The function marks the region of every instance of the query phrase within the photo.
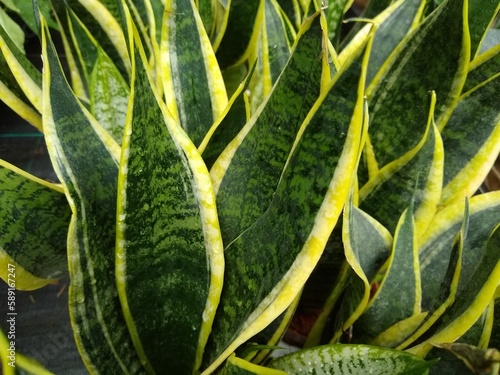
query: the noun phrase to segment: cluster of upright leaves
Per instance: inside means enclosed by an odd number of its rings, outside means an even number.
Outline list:
[[[40,1],[32,28],[42,38],[43,74],[34,68],[21,49],[22,39],[13,21],[0,23],[0,98],[44,134],[60,185],[42,181],[0,160],[0,247],[2,263],[16,263],[23,289],[34,289],[70,273],[69,308],[77,346],[90,373],[221,373],[225,374],[340,373],[427,373],[437,350],[463,351],[444,345],[459,340],[485,350],[495,323],[495,291],[500,281],[499,193],[472,197],[500,151],[499,117],[500,43],[485,33],[500,8],[499,1],[447,0],[435,7],[425,0],[371,1],[363,16],[372,20],[341,40],[341,22],[352,1],[129,0],[49,0]],[[323,255],[337,251],[344,264],[335,265],[339,273],[321,281],[330,290],[305,346],[328,342],[332,344],[283,357],[261,366],[271,347],[280,340],[300,300],[300,292]],[[24,2],[1,1],[30,21],[34,15]],[[50,33],[60,30],[66,60],[61,64]],[[335,344],[351,328],[355,345]]]

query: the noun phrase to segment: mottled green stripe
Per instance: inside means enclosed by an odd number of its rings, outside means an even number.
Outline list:
[[[27,271],[38,277],[50,279],[64,277],[67,273],[67,264],[66,247],[67,233],[71,212],[69,205],[64,194],[17,173],[1,163],[0,168],[0,247],[20,265]]]
[[[437,96],[436,113],[437,120],[444,109],[459,95],[461,88],[460,82],[465,78],[465,70],[469,60],[467,39],[464,35],[464,0],[451,0],[445,2],[425,20],[401,50],[382,81],[369,98],[370,108],[370,121],[369,134],[379,166],[383,166],[403,155],[418,143],[425,131],[429,91],[434,90]]]
[[[297,132],[302,122],[319,95],[321,74],[322,33],[320,25],[320,20],[317,16],[308,30],[304,32],[273,90],[271,95],[260,113],[253,118],[253,125],[237,149],[223,178],[217,194],[218,211],[224,243],[227,245],[255,221],[267,208],[277,187],[280,176],[293,144]]]
[[[361,73],[361,64],[358,58],[338,78],[323,100],[317,103],[318,107],[299,140],[288,162],[269,207],[261,217],[226,248],[226,270],[224,287],[212,334],[207,347],[205,363],[208,364],[228,347],[241,330],[250,315],[285,276],[301,251],[315,224],[316,217],[328,191],[344,146],[354,141],[346,138],[355,106],[359,99],[357,89]],[[350,176],[344,175],[335,177],[348,180]]]
[[[323,11],[326,15],[328,34],[328,38],[337,49],[339,44],[340,38],[340,34],[342,23],[344,16],[344,10],[349,1],[350,0],[329,0],[325,2],[327,7]]]
[[[113,158],[105,147],[64,78],[55,50],[51,42],[47,40],[47,45],[44,51],[45,71],[44,84],[46,85],[44,118],[49,151],[54,161],[56,170],[61,181],[65,186],[75,208],[73,229],[68,246],[68,256],[70,264],[70,292],[69,306],[77,343],[89,369],[95,368],[96,373],[110,374],[119,371],[132,373],[141,372],[141,365],[136,355],[122,314],[114,277],[116,194],[118,169]],[[53,116],[53,122],[48,120]]]
[[[203,22],[204,27],[208,36],[210,37],[213,34],[215,26],[215,23],[217,15],[215,14],[216,10],[216,1],[212,0],[197,0],[199,14]]]
[[[123,244],[118,256],[123,257],[125,270],[124,286],[130,314],[146,357],[156,373],[191,374],[194,369],[203,314],[207,300],[210,278],[210,268],[204,243],[203,227],[198,200],[195,194],[193,176],[188,164],[187,156],[177,145],[167,129],[164,116],[153,94],[138,51],[136,51],[136,71],[132,111],[133,115],[128,144],[124,181],[122,228],[119,235]]]

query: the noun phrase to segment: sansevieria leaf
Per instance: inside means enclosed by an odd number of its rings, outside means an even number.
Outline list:
[[[468,224],[469,216],[468,205],[466,205],[462,226],[454,241],[449,263],[438,293],[428,311],[422,314],[416,315],[394,325],[377,337],[374,341],[377,345],[395,347],[398,349],[403,349],[413,342],[429,328],[444,312],[454,301],[457,291],[462,269],[462,260],[463,246],[468,229]]]
[[[349,202],[344,215],[343,240],[347,262],[349,263],[350,269],[346,287],[340,306],[336,324],[336,331],[332,340],[334,341],[355,322],[367,307],[371,291],[371,283],[382,265],[389,257],[393,239],[389,232],[375,220]]]
[[[372,346],[362,345],[329,345],[304,350],[281,357],[274,360],[270,363],[270,367],[284,371],[289,374],[334,375],[364,375],[368,374],[379,375],[384,375],[388,374],[397,375],[405,375],[410,374],[414,375],[423,374],[427,374],[429,368],[434,363],[404,352]]]
[[[8,264],[14,264],[16,271],[15,287],[20,290],[29,290],[41,287],[58,279],[67,274],[66,240],[68,227],[71,215],[71,210],[61,187],[36,178],[10,164],[0,160],[0,263],[0,277],[7,282],[8,278]]]
[[[128,326],[141,361],[151,373],[189,374],[196,372],[201,362],[201,356],[209,334],[220,296],[224,267],[223,250],[215,206],[215,199],[209,174],[195,146],[167,111],[147,74],[147,61],[138,37],[135,33],[134,40],[131,98],[122,151],[118,188],[118,211],[116,270],[118,291]],[[152,287],[155,291],[154,295],[148,292]]]
[[[227,18],[223,36],[220,41],[216,41],[217,51],[217,59],[222,69],[226,68],[244,60],[252,43],[255,43],[259,26],[262,21],[262,14],[265,0],[244,1],[238,0],[226,0],[227,14]],[[241,22],[244,18],[245,22]]]
[[[369,342],[392,325],[402,320],[420,312],[421,291],[419,262],[415,236],[415,226],[412,212],[413,206],[404,211],[396,228],[392,250],[384,276],[376,293],[373,297],[363,315],[355,323],[355,339]],[[397,292],[404,289],[404,293]]]
[[[227,97],[221,73],[209,40],[193,0],[167,0],[161,45],[162,83],[168,109],[179,122],[196,146],[200,145],[207,132],[225,109],[227,102]]]
[[[486,244],[482,257],[475,268],[473,273],[461,291],[458,291],[456,299],[452,305],[445,311],[437,321],[419,340],[419,344],[407,350],[410,352],[421,356],[426,354],[434,343],[453,342],[465,333],[477,320],[488,306],[494,295],[500,278],[500,231],[498,225]]]
[[[439,270],[447,267],[452,249],[454,239],[462,224],[465,202],[458,202],[438,212],[429,225],[429,229],[421,239],[420,244],[420,256],[423,294],[422,299],[422,305],[425,310],[429,309],[440,288],[444,276]],[[460,289],[462,289],[474,272],[483,254],[486,241],[489,235],[498,224],[498,212],[500,208],[500,192],[491,192],[470,198],[468,232],[464,242],[462,269],[460,279]]]
[[[218,374],[223,375],[286,375],[287,373],[279,370],[268,368],[270,367],[264,367],[254,364],[243,359],[236,357],[233,353],[228,359]]]
[[[44,65],[43,78],[44,91],[43,110],[44,127],[48,148],[57,175],[62,184],[73,214],[69,229],[67,245],[70,278],[69,297],[69,310],[76,343],[88,371],[94,374],[106,374],[118,371],[128,374],[143,373],[139,358],[136,354],[122,313],[113,270],[115,266],[115,232],[119,146],[95,120],[74,95],[66,81],[54,47],[45,25],[42,36]]]
[[[279,179],[299,128],[320,93],[321,65],[317,63],[322,53],[323,36],[318,13],[303,25],[293,52],[287,64],[275,85],[269,98],[252,117],[221,155],[211,169],[211,174],[217,194],[217,204],[225,247],[254,222],[267,208],[277,187]]]
[[[29,100],[30,104],[39,112],[41,112],[42,106],[41,75],[39,72],[22,52],[18,49],[2,27],[0,25],[0,50],[3,56],[2,56],[1,60],[7,64],[11,72],[12,76],[16,79],[17,83],[22,90],[24,94]],[[6,72],[1,74],[6,75],[9,73]],[[33,124],[38,126],[38,123]]]
[[[247,122],[250,112],[249,107],[247,89],[251,78],[254,73],[255,65],[254,65],[242,83],[238,87],[230,99],[226,108],[219,118],[210,129],[207,133],[204,139],[198,148],[199,151],[202,155],[206,165],[210,169],[223,151],[236,136]]]
[[[125,23],[122,16],[123,13],[121,1],[107,0],[66,0],[64,7],[70,8],[85,25],[99,44],[112,59],[115,63],[123,75],[127,75],[130,69],[130,59],[128,55],[126,40]]]
[[[397,223],[397,218],[406,208],[410,200],[414,199],[416,232],[418,236],[424,233],[429,221],[433,216],[440,198],[440,192],[442,184],[443,164],[444,155],[442,141],[438,130],[433,121],[435,98],[432,93],[430,110],[428,115],[426,131],[418,145],[403,156],[382,168],[360,189],[359,196],[361,209],[376,219],[393,234]]]
[[[500,75],[496,78],[478,86],[461,97],[449,120],[441,133],[446,157],[444,163],[443,190],[440,205],[445,206],[466,196],[472,196],[484,180],[487,174],[493,165],[500,151],[500,117],[498,113],[498,103],[500,99]],[[478,108],[481,108],[481,116],[476,115]]]
[[[423,109],[427,107],[429,90],[435,91],[437,96],[436,109],[436,124],[444,117],[443,110],[458,100],[468,68],[470,49],[470,41],[467,29],[467,0],[446,0],[411,34],[403,41],[404,45],[399,51],[380,83],[370,88],[368,94],[370,106],[370,139],[378,165],[381,167],[402,156],[416,145],[424,133],[427,114]],[[399,141],[393,142],[396,137]]]
[[[98,56],[92,74],[90,89],[90,111],[96,119],[108,132],[117,143],[121,145],[125,123],[129,98],[129,86],[120,73],[115,65],[102,49],[98,49]]]
[[[294,146],[269,207],[258,220],[226,247],[225,254],[227,267],[221,301],[207,348],[205,363],[208,367],[204,373],[209,373],[240,345],[267,326],[287,308],[298,294],[320,257],[340,214],[353,180],[353,166],[357,163],[363,131],[364,107],[364,93],[366,61],[361,62],[365,49],[361,49],[331,83],[329,89],[317,101],[301,127]]]

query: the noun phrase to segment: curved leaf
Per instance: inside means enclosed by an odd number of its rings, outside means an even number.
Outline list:
[[[426,132],[418,145],[402,157],[390,163],[383,168],[360,189],[359,196],[361,209],[376,219],[392,233],[395,229],[398,217],[408,205],[409,200],[414,199],[415,211],[416,233],[417,237],[423,234],[430,220],[434,216],[441,192],[444,154],[441,137],[433,121],[434,99],[431,104]]]
[[[227,97],[221,73],[212,48],[193,0],[168,0],[166,4],[165,18],[163,22],[162,40],[161,45],[162,83],[168,109],[188,134],[195,145],[199,145],[211,127],[224,110],[227,104]]]
[[[354,324],[355,338],[358,342],[369,342],[392,325],[420,312],[421,287],[420,282],[420,272],[418,258],[418,251],[415,238],[415,226],[412,213],[412,207],[404,211],[396,228],[392,250],[384,276],[376,293],[372,298],[366,310]],[[397,293],[402,289],[405,293]]]
[[[495,293],[500,277],[500,224],[490,237],[486,246],[482,257],[470,278],[462,290],[458,292],[457,297],[453,304],[449,307],[431,328],[425,332],[418,344],[407,351],[414,353],[420,356],[425,355],[430,349],[430,344],[448,342],[453,342],[465,333],[478,319],[489,304]]]
[[[427,113],[421,109],[427,107],[429,90],[435,91],[437,96],[436,111],[436,122],[444,121],[448,114],[447,110],[453,106],[457,101],[464,83],[468,67],[470,52],[470,42],[467,30],[467,0],[446,0],[405,41],[381,82],[367,93],[370,105],[370,124],[369,133],[375,156],[379,166],[383,166],[402,156],[416,145],[424,133]]]
[[[349,205],[346,209],[345,216],[349,219],[344,221],[343,240],[347,260],[352,269],[349,274],[346,290],[340,304],[333,341],[338,339],[342,333],[357,321],[360,316],[366,309],[369,302],[371,290],[371,283],[382,265],[386,262],[389,256],[393,239],[387,230],[371,217],[359,209]]]
[[[334,375],[363,375],[367,374],[380,375],[408,375],[427,374],[429,367],[433,365],[433,362],[429,362],[405,352],[365,345],[330,345],[304,350],[281,357],[274,360],[270,363],[270,367],[282,370],[289,374]]]
[[[215,199],[208,172],[198,152],[187,136],[177,125],[152,89],[153,83],[146,73],[147,59],[138,45],[133,53],[134,61],[132,68],[133,77],[131,99],[122,151],[118,189],[116,275],[119,295],[126,321],[141,360],[149,370],[158,373],[191,373],[197,371],[220,297],[224,267],[223,250],[215,207]],[[135,34],[135,44],[140,43],[139,36]],[[156,291],[150,294],[151,287]]]
[[[28,59],[15,45],[7,34],[2,26],[0,26],[0,50],[2,54],[2,62],[5,61],[9,68],[18,85],[22,90],[24,94],[29,100],[31,105],[40,113],[42,109],[42,83],[41,74]]]
[[[445,206],[458,200],[462,200],[466,196],[472,196],[479,187],[492,167],[500,151],[500,115],[498,111],[498,104],[500,100],[500,76],[481,85],[474,90],[469,92],[462,97],[442,132],[443,143],[446,157],[444,163],[443,188],[440,206]]]
[[[67,274],[67,260],[66,249],[67,233],[71,215],[69,204],[60,187],[41,180],[5,162],[0,159],[0,250],[1,264],[0,275],[7,283],[7,263],[14,261],[16,265],[16,288],[22,290],[32,290],[51,283]]]
[[[293,53],[276,84],[268,100],[250,120],[224,151],[210,170],[217,196],[217,204],[223,238],[225,247],[254,222],[268,207],[291,149],[299,127],[319,95],[320,91],[321,65],[317,60],[321,56],[323,35],[318,15],[304,26]]]
[[[90,373],[113,373],[119,370],[126,374],[142,373],[142,366],[136,354],[122,313],[114,276],[115,230],[119,147],[93,118],[75,96],[65,78],[47,29],[43,27],[42,32],[42,50],[45,63],[43,74],[44,90],[43,115],[47,144],[56,173],[63,186],[73,214],[68,233],[68,256],[70,277],[69,302],[70,316],[78,349]]]
[[[345,67],[332,82],[330,88],[316,103],[301,127],[297,140],[269,207],[261,217],[226,248],[225,253],[227,267],[221,301],[207,349],[204,363],[211,364],[204,373],[209,373],[237,347],[263,329],[288,307],[300,291],[319,259],[341,212],[354,178],[353,171],[358,159],[363,131],[364,90],[366,61],[361,62],[362,50],[352,57],[353,62]]]
[[[459,202],[440,211],[431,222],[425,234],[420,241],[420,258],[422,278],[422,306],[424,310],[428,310],[438,294],[444,276],[441,270],[445,269],[449,262],[455,236],[459,231],[462,224],[464,209],[464,202]],[[473,274],[484,251],[485,242],[490,234],[499,222],[498,213],[500,206],[500,192],[491,192],[486,194],[475,196],[470,199],[469,222],[469,230],[464,243],[462,267],[459,288],[461,290]]]

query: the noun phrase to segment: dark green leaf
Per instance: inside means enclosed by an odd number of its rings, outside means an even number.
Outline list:
[[[206,134],[225,109],[227,102],[227,97],[221,73],[207,35],[198,13],[191,0],[169,0],[166,4],[166,9],[161,47],[162,51],[162,69],[161,73],[164,92],[168,108],[192,140],[195,145],[200,145]]]
[[[318,261],[339,216],[352,183],[354,166],[357,162],[363,129],[364,91],[366,61],[361,62],[362,48],[336,77],[315,105],[299,131],[298,139],[289,158],[269,207],[250,227],[232,242],[225,250],[226,270],[223,293],[206,354],[205,363],[210,364],[207,373],[231,353],[238,346],[270,323],[289,306],[301,289]]]
[[[466,74],[469,61],[470,44],[468,36],[465,32],[467,25],[466,2],[462,0],[447,0],[426,19],[415,32],[404,43],[381,82],[375,87],[370,88],[368,95],[370,106],[370,125],[369,132],[377,163],[381,167],[402,156],[417,144],[424,133],[427,114],[429,91],[434,90],[437,96],[436,113],[436,120],[438,124],[445,110],[454,104],[458,99]]]
[[[282,370],[289,374],[332,375],[364,375],[368,374],[379,375],[408,375],[427,374],[429,368],[435,362],[427,362],[420,358],[404,352],[372,346],[360,345],[328,345],[304,350],[281,357],[276,359],[270,363],[270,367]]]
[[[291,149],[299,127],[319,95],[320,91],[321,67],[319,63],[322,51],[322,34],[319,17],[314,17],[304,28],[291,57],[265,105],[248,122],[231,145],[222,154],[211,170],[217,195],[217,204],[225,247],[255,221],[268,207]]]
[[[96,122],[77,99],[68,85],[46,27],[43,31],[44,85],[44,109],[43,114],[47,143],[57,175],[64,187],[73,212],[68,239],[68,257],[71,282],[69,292],[69,308],[77,346],[85,364],[90,371],[105,373],[120,371],[127,374],[142,373],[142,366],[136,354],[122,313],[114,275],[115,261],[115,232],[118,170],[117,163],[119,147]]]
[[[16,288],[21,290],[38,288],[64,276],[67,274],[67,264],[66,247],[68,227],[71,215],[70,207],[61,188],[30,175],[1,160],[0,162],[0,252],[3,253],[0,274],[7,283],[8,268],[5,256],[9,257],[17,263],[16,272]],[[22,276],[22,270],[27,272],[27,276]]]
[[[209,333],[220,295],[224,267],[223,252],[215,208],[215,199],[208,172],[195,147],[169,114],[158,95],[153,89],[145,67],[149,63],[138,45],[134,51],[133,78],[131,92],[131,100],[122,150],[118,190],[118,212],[116,274],[118,290],[126,321],[139,356],[148,370],[158,373],[186,374],[196,372],[201,360],[201,355]],[[135,43],[141,42],[136,34]]]

